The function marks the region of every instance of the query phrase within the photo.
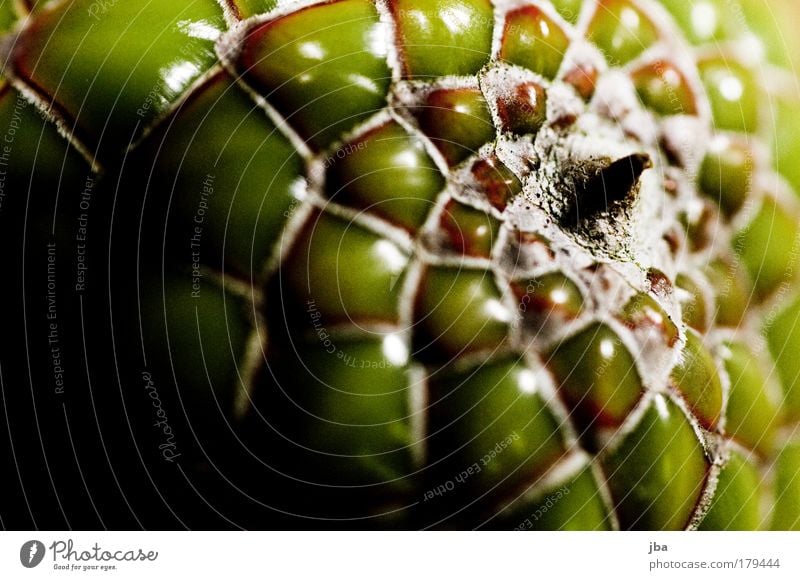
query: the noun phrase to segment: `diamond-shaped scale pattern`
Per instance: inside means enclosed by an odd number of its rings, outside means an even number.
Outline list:
[[[670,62],[655,61],[642,66],[631,74],[638,94],[644,105],[661,115],[693,115],[697,113],[696,100],[682,72]]]
[[[444,179],[418,138],[411,135],[397,123],[391,121],[361,135],[356,139],[347,143],[329,158],[327,194],[331,200],[381,217],[398,226],[415,231],[422,225],[432,208],[437,196],[444,186]]]
[[[91,17],[94,2],[82,0],[52,5],[40,12],[14,45],[14,70],[37,94],[44,108],[61,118],[64,127],[85,143],[90,155],[97,153],[101,159],[111,157],[139,138],[146,127],[168,110],[192,84],[218,60],[213,45],[226,28],[221,6],[213,0],[168,2],[146,7],[141,2],[120,2],[107,6],[102,16],[102,26],[95,25],[97,17]]]
[[[797,443],[784,440],[782,427],[800,419],[797,349],[795,286],[798,211],[789,186],[771,172],[774,166],[797,185],[792,158],[757,142],[770,124],[768,82],[719,41],[736,42],[742,33],[720,2],[703,2],[714,26],[702,26],[681,0],[662,1],[675,20],[667,26],[639,0],[535,0],[510,4],[476,0],[338,0],[297,4],[273,0],[181,1],[146,8],[142,2],[113,3],[95,20],[88,0],[39,7],[23,25],[4,3],[0,28],[21,27],[0,97],[0,132],[21,122],[37,124],[49,163],[63,162],[64,174],[36,172],[49,192],[57,181],[108,168],[103,183],[119,182],[124,212],[142,219],[132,243],[142,271],[138,308],[168,314],[143,318],[141,337],[153,348],[152,363],[182,385],[179,398],[199,422],[242,433],[247,455],[258,460],[247,478],[271,506],[306,517],[380,517],[375,525],[544,529],[792,528],[797,526]],[[559,214],[558,202],[573,207],[595,227],[581,229]],[[24,115],[15,109],[20,88],[37,102]],[[774,309],[757,354],[759,316]],[[760,505],[778,492],[781,498],[771,520]],[[38,155],[25,139],[14,148],[26,161]],[[763,363],[775,360],[780,381],[764,376]],[[777,123],[792,115],[781,97]],[[777,456],[774,477],[764,478],[764,468]],[[795,151],[793,136],[778,132],[781,142]],[[36,106],[50,116],[45,120],[29,115]],[[196,449],[192,460],[211,461]],[[674,37],[680,27],[690,43]]]
[[[278,284],[287,293],[283,305],[289,315],[307,310],[309,303],[318,311],[324,325],[349,322],[357,324],[371,321],[397,323],[399,316],[398,298],[402,285],[397,282],[405,270],[408,260],[407,255],[393,243],[371,232],[349,222],[326,214],[317,213],[312,215],[302,229],[301,241],[287,257],[279,274]]]
[[[655,42],[659,33],[655,23],[633,2],[629,0],[599,0],[594,14],[588,28],[588,36],[605,55],[611,65],[626,64]]]
[[[608,325],[598,323],[588,327],[569,339],[562,341],[550,355],[548,361],[566,398],[577,410],[584,428],[591,429],[600,425],[621,423],[642,395],[642,384],[631,353],[616,333]]]
[[[288,140],[233,82],[227,74],[220,72],[192,94],[139,150],[151,170],[147,179],[164,185],[171,198],[167,235],[186,251],[185,262],[190,263],[201,255],[204,264],[257,279],[279,236],[290,207],[296,202],[292,192],[303,178],[302,160]],[[217,147],[209,145],[222,130],[227,132],[228,139]]]
[[[759,504],[763,491],[761,477],[756,467],[752,461],[738,450],[733,449],[727,463],[720,473],[715,496],[703,522],[700,527],[701,530],[750,530],[757,529],[762,526]]]
[[[712,356],[703,344],[702,339],[694,330],[689,329],[686,333],[686,343],[681,361],[674,367],[671,378],[676,388],[682,393],[690,407],[695,413],[701,423],[709,429],[713,429],[721,416],[723,403],[723,386]]]
[[[344,132],[384,105],[391,74],[387,62],[387,46],[379,41],[386,30],[373,3],[368,0],[341,0],[328,4],[312,6],[269,21],[246,32],[236,63],[237,68],[254,88],[265,96],[314,148],[324,148]]]
[[[476,350],[490,350],[498,348],[505,339],[512,314],[495,282],[491,271],[476,269],[464,269],[448,267],[432,267],[424,273],[415,308],[415,335],[419,349],[424,352],[436,351],[453,356]]]
[[[753,132],[757,130],[760,122],[759,102],[762,97],[758,87],[756,73],[736,60],[731,60],[723,56],[700,61],[699,71],[709,97],[716,126],[723,130]]]
[[[656,395],[636,428],[621,446],[610,454],[605,463],[609,479],[609,484],[621,521],[622,527],[628,529],[680,529],[686,526],[701,495],[709,466],[702,447],[688,419],[677,405],[660,395]],[[631,486],[630,481],[635,481],[637,485]]]
[[[409,78],[430,78],[448,75],[468,75],[477,73],[490,57],[494,20],[493,9],[489,0],[460,0],[456,2],[438,2],[434,0],[392,0],[389,4],[398,31],[397,48],[402,64],[403,75]],[[436,58],[429,58],[432,52],[436,53]]]
[[[562,28],[556,22],[540,9],[535,6],[529,6],[515,9],[507,15],[504,28],[500,58],[538,73],[549,79],[555,78],[565,53],[569,45],[569,39]]]
[[[270,435],[268,424],[280,433],[281,437],[269,437],[267,441],[289,459],[280,466],[288,473],[322,485],[352,485],[388,482],[392,487],[401,488],[410,486],[406,478],[413,468],[414,446],[411,409],[406,372],[407,355],[397,337],[388,335],[384,337],[345,338],[341,336],[321,341],[314,337],[293,341],[294,349],[288,344],[277,344],[268,352],[269,369],[254,398],[257,415],[253,420],[265,435]]]
[[[491,497],[480,497],[485,494],[503,497],[496,491],[532,483],[567,452],[567,445],[563,427],[546,405],[548,394],[541,383],[547,378],[523,363],[511,360],[502,360],[461,373],[449,371],[430,377],[430,418],[427,436],[429,459],[433,466],[429,475],[432,487],[440,481],[446,481],[466,470],[469,476],[464,478],[463,485],[449,497],[442,497],[440,502],[452,510],[453,506],[476,501],[478,505],[467,509],[491,513],[493,508]]]
[[[495,133],[487,103],[480,90],[476,89],[439,89],[431,92],[416,113],[423,132],[431,139],[450,165],[455,165],[477,152],[478,148],[494,138]]]
[[[235,12],[236,16],[242,19],[265,13],[275,8],[278,4],[277,0],[228,0],[228,3]]]
[[[496,241],[500,225],[496,219],[484,212],[452,200],[445,206],[441,219],[440,225],[445,234],[444,238],[446,246],[455,254],[461,256],[475,256],[488,258]]]

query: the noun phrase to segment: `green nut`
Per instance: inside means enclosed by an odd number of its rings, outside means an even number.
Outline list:
[[[749,0],[737,0],[736,5],[732,3],[728,18],[739,19],[739,28],[743,28],[741,14],[746,22],[747,33],[751,36],[748,40],[764,52],[764,56],[770,62],[790,71],[794,70],[797,45],[795,36],[792,32],[797,16],[797,4],[790,1],[783,1],[771,2],[768,6],[761,2]]]
[[[10,32],[19,19],[20,15],[18,14],[15,6],[15,2],[6,0],[0,4],[0,32]]]
[[[280,468],[324,486],[355,486],[386,485],[396,492],[406,491],[410,484],[417,444],[412,432],[412,411],[410,407],[409,377],[406,371],[408,349],[399,335],[342,336],[333,331],[329,336],[318,335],[290,344],[276,344],[268,355],[269,372],[254,394],[258,414],[272,429],[262,427],[262,433],[280,432],[274,448],[266,451],[269,462],[286,461]],[[335,493],[324,487],[316,490],[316,494]],[[368,495],[373,489],[366,487],[360,491]],[[277,452],[279,448],[286,457],[281,458]]]
[[[661,4],[668,10],[691,42],[698,45],[731,40],[745,31],[739,18],[740,3],[736,0],[660,0]]]
[[[517,281],[513,284],[519,303],[518,307],[525,317],[536,318],[539,322],[552,318],[556,320],[573,319],[579,316],[584,306],[584,299],[583,294],[577,285],[569,278],[558,272],[540,276],[534,279]]]
[[[800,94],[795,90],[787,94],[777,95],[770,99],[771,111],[774,122],[770,128],[770,138],[774,168],[790,182],[796,192],[800,191],[800,165],[796,161],[800,155]]]
[[[741,265],[737,261],[720,258],[711,262],[706,269],[705,273],[712,287],[716,301],[716,308],[714,314],[714,320],[717,325],[735,328],[739,326],[750,301],[749,284],[743,274]]]
[[[679,337],[678,328],[661,306],[651,295],[643,293],[638,293],[627,302],[620,313],[619,318],[632,330],[643,328],[653,328],[661,335],[665,344],[670,347],[674,346]]]
[[[573,24],[577,22],[583,2],[583,0],[551,0],[551,3],[562,17],[567,21]]]
[[[152,347],[152,355],[148,356],[152,370],[166,381],[168,377],[178,377],[176,387],[181,403],[192,423],[199,427],[210,424],[222,425],[226,422],[238,395],[235,385],[239,385],[238,376],[245,359],[248,340],[255,326],[252,313],[241,298],[233,295],[202,277],[197,282],[189,275],[169,274],[162,278],[146,278],[141,287],[141,310],[159,314],[141,317],[141,329],[143,340]]]

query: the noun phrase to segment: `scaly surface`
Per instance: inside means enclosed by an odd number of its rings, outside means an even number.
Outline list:
[[[237,447],[222,452],[249,461],[244,487],[255,501],[308,522],[407,527],[488,527],[532,529],[735,529],[800,527],[800,481],[795,426],[800,414],[797,260],[800,241],[797,164],[800,109],[794,77],[783,69],[773,30],[762,39],[748,24],[757,1],[731,11],[729,1],[650,0],[410,0],[97,2],[68,0],[46,3],[21,22],[22,4],[3,2],[7,57],[0,107],[0,128],[23,123],[6,192],[44,209],[26,215],[31,248],[61,235],[72,248],[87,173],[121,204],[113,218],[135,249],[137,276],[134,313],[117,330],[139,336],[155,374],[172,383],[193,430],[212,440],[233,428]],[[199,439],[191,460],[219,470]],[[111,294],[123,292],[111,275]]]

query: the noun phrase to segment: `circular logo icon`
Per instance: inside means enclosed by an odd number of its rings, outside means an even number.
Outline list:
[[[29,540],[23,544],[20,550],[20,560],[22,565],[27,568],[33,568],[40,564],[44,557],[46,549],[43,543],[37,540]]]

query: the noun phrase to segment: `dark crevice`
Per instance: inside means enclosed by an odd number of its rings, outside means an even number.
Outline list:
[[[567,206],[563,218],[564,225],[576,226],[602,213],[614,213],[616,209],[624,210],[635,200],[638,193],[640,177],[644,171],[653,166],[650,157],[644,153],[636,153],[613,161],[608,159],[585,161],[571,169],[570,180],[573,190],[567,197]]]

